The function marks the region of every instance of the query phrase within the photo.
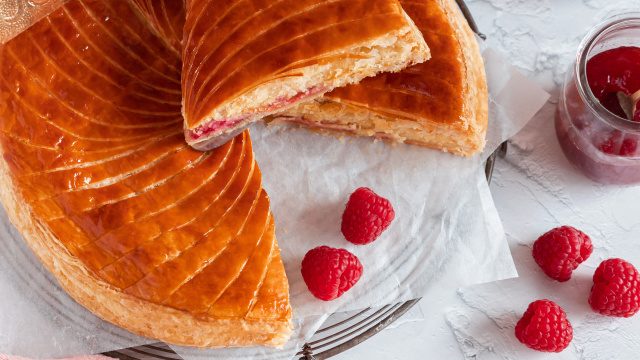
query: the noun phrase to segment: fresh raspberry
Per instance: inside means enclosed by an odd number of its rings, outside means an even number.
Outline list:
[[[533,245],[533,256],[536,262],[548,276],[558,281],[563,282],[569,280],[574,269],[591,255],[593,247],[589,236],[579,230],[569,226],[563,226],[551,230],[538,238]]]
[[[319,299],[326,301],[332,300],[337,298],[356,284],[362,274],[363,268],[358,258],[347,250],[343,249],[337,249],[325,246],[320,246],[309,251],[302,260],[301,271],[304,280],[308,288],[313,295]]]
[[[515,330],[515,334],[518,340],[529,348],[540,351],[549,352],[560,352],[568,346],[573,337],[573,329],[567,318],[564,310],[558,305],[552,301],[544,299],[535,301],[530,304],[523,316],[516,325]]]
[[[390,202],[386,199],[378,195],[368,188],[362,187],[353,192],[348,201],[342,217],[341,231],[346,239],[350,242],[359,245],[367,244],[372,242],[388,227],[395,217],[395,212]]]
[[[594,311],[598,312],[604,315],[620,317],[630,317],[637,313],[640,309],[640,277],[637,269],[630,263],[621,259],[615,258],[603,261],[596,270],[593,277],[593,284],[589,299],[589,303]]]

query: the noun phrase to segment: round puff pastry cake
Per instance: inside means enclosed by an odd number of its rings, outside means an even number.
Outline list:
[[[488,92],[483,61],[474,35],[454,0],[400,0],[402,6],[421,31],[433,55],[429,61],[412,66],[398,73],[385,73],[373,78],[365,79],[358,84],[339,88],[319,99],[301,104],[279,115],[278,120],[292,121],[319,131],[338,132],[362,136],[370,136],[443,150],[457,155],[470,156],[482,150],[485,143],[488,115]]]
[[[452,0],[402,0],[405,12],[396,0],[186,0],[186,10],[182,0],[72,0],[0,48],[0,182],[0,197],[10,217],[31,248],[71,296],[95,314],[135,333],[175,344],[208,347],[285,344],[291,332],[291,313],[287,281],[275,236],[274,223],[248,133],[240,131],[244,124],[365,76],[423,61],[430,56],[417,24],[433,50],[433,60],[395,74],[383,74],[325,95],[322,99],[291,109],[285,117],[314,127],[394,139],[468,155],[481,149],[486,129],[487,94],[481,58],[472,34]],[[213,131],[193,137],[191,131],[216,121]],[[216,149],[199,153],[185,143],[185,127],[187,141],[198,149]],[[247,19],[259,22],[257,27],[248,26]]]
[[[172,10],[172,1],[73,0],[0,48],[0,141],[3,157],[0,163],[1,199],[10,217],[29,245],[72,297],[101,318],[141,335],[176,344],[208,347],[283,344],[291,332],[288,285],[275,236],[268,198],[261,185],[261,174],[253,156],[250,137],[246,131],[212,152],[195,152],[184,142],[181,111],[181,64],[179,53],[180,12]]]

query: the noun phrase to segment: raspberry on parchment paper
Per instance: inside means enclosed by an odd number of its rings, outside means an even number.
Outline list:
[[[365,187],[361,187],[354,191],[350,197],[345,208],[342,219],[341,230],[346,240],[357,245],[364,245],[373,242],[383,231],[387,229],[395,217],[395,212],[390,202],[386,199],[378,195],[370,189]]]
[[[304,280],[311,293],[317,298],[326,301],[332,300],[337,298],[354,286],[360,278],[363,271],[362,265],[357,257],[345,249],[338,249],[325,246],[320,246],[309,251],[302,260],[301,271]]]

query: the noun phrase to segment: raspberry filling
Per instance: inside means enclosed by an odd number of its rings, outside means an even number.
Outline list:
[[[213,133],[222,131],[233,128],[254,115],[259,114],[267,115],[299,102],[307,98],[317,95],[326,91],[326,87],[314,86],[305,91],[299,92],[293,96],[287,97],[283,96],[279,97],[272,103],[263,107],[255,109],[239,117],[231,119],[213,120],[199,126],[194,129],[187,132],[188,138],[195,141],[201,138],[209,136]]]
[[[199,126],[193,130],[189,130],[188,137],[193,140],[197,140],[210,134],[214,132],[222,130],[233,127],[241,122],[249,116],[245,116],[240,118],[229,120],[217,120],[211,121]]]
[[[640,89],[640,47],[620,47],[605,51],[594,56],[587,62],[587,78],[591,89],[593,93],[603,106],[611,112],[625,119],[629,118],[636,122],[640,122],[640,109],[637,105],[637,98],[635,95]],[[631,109],[632,116],[628,116],[620,100],[620,92],[627,97],[634,99]]]

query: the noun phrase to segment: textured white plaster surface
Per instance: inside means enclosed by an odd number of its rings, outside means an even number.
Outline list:
[[[488,45],[503,52],[509,60],[525,74],[534,79],[554,96],[543,110],[523,131],[513,138],[507,158],[498,162],[491,189],[504,225],[520,278],[480,285],[441,295],[439,306],[420,307],[423,321],[413,322],[384,332],[362,345],[341,355],[337,359],[547,359],[632,360],[640,358],[640,315],[630,319],[614,319],[598,316],[591,311],[587,303],[592,274],[601,260],[611,257],[623,257],[640,268],[640,187],[601,186],[587,180],[570,165],[562,155],[553,130],[553,114],[559,88],[567,68],[574,58],[579,42],[588,29],[607,16],[632,10],[640,11],[640,0],[475,0],[467,2],[481,30],[488,36]],[[551,228],[563,224],[575,225],[591,235],[596,249],[590,259],[578,269],[571,281],[561,284],[547,279],[531,259],[531,245],[539,235]],[[514,324],[530,302],[540,298],[549,298],[561,304],[566,310],[575,330],[575,337],[570,347],[561,354],[536,353],[519,344],[513,335]]]

